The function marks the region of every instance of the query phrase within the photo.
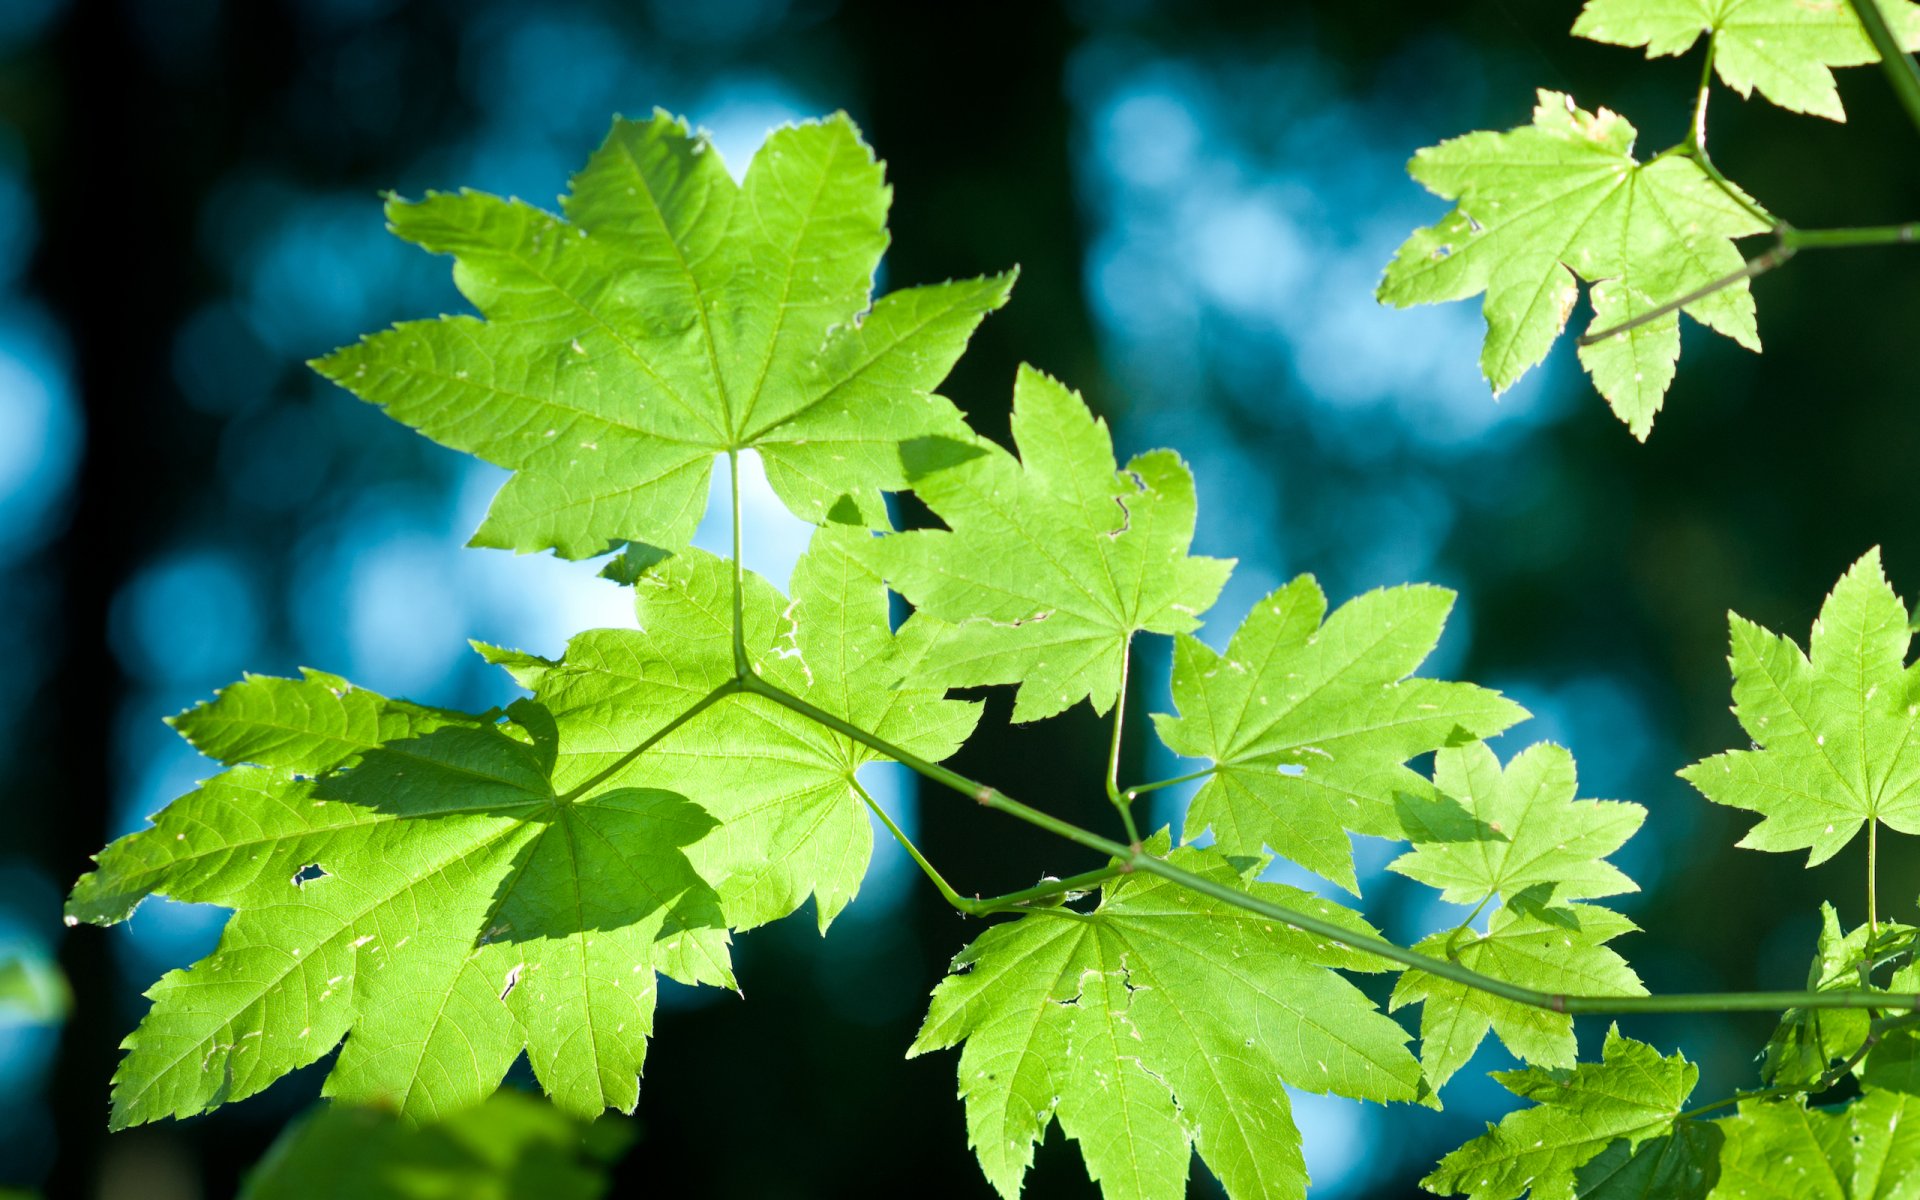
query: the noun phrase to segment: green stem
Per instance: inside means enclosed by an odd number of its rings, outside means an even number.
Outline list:
[[[613,763],[557,798],[560,804],[570,803],[614,777],[660,741],[722,699],[744,690],[739,679],[730,679],[717,686],[679,715],[623,755]]]
[[[1109,866],[1062,879],[1048,879],[1037,885],[1000,896],[964,901],[960,907],[969,914],[982,916],[1003,911],[1035,907],[1035,901],[1067,896],[1085,892],[1125,874],[1121,868]]]
[[[1920,243],[1920,221],[1895,225],[1813,230],[1804,230],[1782,224],[1775,228],[1775,246],[1747,261],[1742,268],[1624,322],[1601,331],[1584,335],[1577,340],[1579,345],[1588,346],[1651,323],[1730,286],[1765,273],[1785,263],[1801,250],[1848,248]]]
[[[1217,766],[1210,766],[1205,769],[1158,781],[1132,786],[1126,789],[1128,795],[1135,797],[1166,788],[1210,777],[1216,772]]]
[[[1707,114],[1716,50],[1716,33],[1710,33],[1706,40],[1705,52],[1693,115],[1687,140],[1685,145],[1703,155],[1706,148],[1707,126]]]
[[[1776,231],[1788,227],[1786,222],[1782,221],[1756,202],[1720,171],[1702,143],[1690,155],[1714,184],[1729,198],[1744,209],[1757,220]]]
[[[944,898],[954,907],[966,910],[970,902],[957,893],[884,809],[855,778],[849,777],[849,782],[855,791],[903,849],[907,852]]]
[[[1860,1047],[1844,1061],[1829,1068],[1820,1078],[1806,1085],[1786,1086],[1738,1092],[1727,1098],[1678,1113],[1676,1120],[1693,1118],[1752,1099],[1768,1099],[1792,1095],[1819,1096],[1834,1087],[1857,1067],[1889,1031],[1914,1024],[1917,1014],[1910,1013],[1901,1017],[1876,1020]]]
[[[1790,228],[1781,231],[1782,241],[1796,249],[1818,249],[1864,247],[1920,243],[1920,222],[1909,222],[1897,225],[1809,230]]]
[[[1679,297],[1602,331],[1583,335],[1576,341],[1579,346],[1588,346],[1631,331],[1653,322],[1726,288],[1768,272],[1789,260],[1799,247],[1787,241],[1783,230],[1773,247],[1749,260],[1739,269]]]
[[[1870,949],[1877,934],[1877,836],[1878,818],[1873,818],[1868,823],[1867,858],[1867,897],[1869,938],[1868,943]]]
[[[728,458],[731,494],[732,567],[732,647],[736,679],[748,677],[751,673],[744,640],[744,569],[742,563],[742,517],[741,513],[738,450],[728,450]]]
[[[1920,1008],[1920,995],[1857,991],[1708,993],[1639,997],[1583,996],[1544,992],[1512,984],[1266,900],[1245,891],[1186,870],[1131,845],[1124,845],[1022,803],[996,789],[915,755],[756,676],[746,676],[739,685],[889,757],[984,806],[1111,857],[1118,873],[1145,872],[1229,904],[1333,941],[1520,1004],[1571,1014],[1687,1012],[1781,1011],[1788,1008]]]
[[[1034,901],[1084,892],[1121,874],[1116,867],[1101,868],[1064,879],[1048,879],[1032,887],[994,897],[969,899],[957,893],[879,803],[855,778],[851,782],[855,791],[898,843],[909,855],[950,905],[968,915],[982,916],[1006,910],[1031,906]]]
[[[1123,645],[1121,669],[1113,716],[1113,725],[1109,751],[1105,784],[1107,796],[1118,812],[1130,844],[1138,845],[1141,839],[1131,811],[1132,793],[1122,793],[1117,782],[1124,727],[1129,676],[1131,637]]]
[[[1879,54],[1882,66],[1890,85],[1916,127],[1920,130],[1920,63],[1900,45],[1874,0],[1849,0],[1863,27]]]

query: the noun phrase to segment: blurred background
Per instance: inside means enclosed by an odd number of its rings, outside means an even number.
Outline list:
[[[1432,672],[1503,688],[1537,715],[1498,743],[1503,757],[1542,737],[1565,742],[1582,762],[1582,793],[1645,803],[1647,829],[1616,858],[1645,888],[1621,906],[1649,929],[1618,944],[1655,991],[1800,986],[1824,895],[1861,921],[1861,846],[1818,869],[1731,847],[1748,821],[1704,804],[1672,772],[1744,739],[1727,712],[1726,609],[1803,637],[1827,587],[1869,545],[1883,544],[1896,587],[1920,589],[1912,464],[1919,446],[1920,249],[1808,254],[1758,284],[1764,359],[1689,327],[1679,377],[1649,445],[1636,445],[1580,375],[1568,345],[1497,403],[1478,379],[1479,302],[1399,313],[1376,307],[1371,288],[1398,241],[1445,210],[1403,175],[1412,150],[1463,130],[1523,123],[1538,85],[1626,112],[1651,150],[1681,137],[1697,66],[1569,40],[1575,3],[1493,0],[895,5],[873,0],[5,0],[0,5],[0,600],[1,713],[15,733],[0,750],[0,953],[60,962],[76,999],[66,1022],[0,1016],[0,1182],[64,1196],[220,1198],[317,1091],[325,1063],[212,1116],[107,1135],[108,1079],[150,981],[213,947],[224,913],[154,901],[119,929],[62,928],[59,901],[92,854],[210,771],[160,720],[250,670],[284,674],[306,663],[427,702],[485,706],[511,694],[465,647],[468,636],[554,654],[572,630],[632,621],[622,593],[586,565],[460,549],[503,474],[422,440],[308,373],[302,361],[394,320],[460,309],[447,266],[385,234],[376,193],[472,186],[550,204],[617,113],[669,108],[708,128],[736,172],[771,125],[844,107],[889,163],[896,196],[884,285],[1023,267],[1020,284],[944,390],[1001,439],[1015,364],[1028,360],[1082,387],[1126,453],[1171,444],[1194,464],[1203,509],[1196,551],[1241,559],[1206,635],[1221,643],[1256,598],[1298,572],[1314,571],[1337,601],[1375,585],[1430,579],[1461,593]],[[976,932],[884,851],[864,894],[822,943],[806,913],[738,942],[744,996],[669,996],[615,1193],[743,1197],[989,1194],[967,1152],[951,1054],[901,1060],[943,964]],[[1805,227],[1920,217],[1920,154],[1875,71],[1843,72],[1844,128],[1718,93],[1711,123],[1717,162],[1770,206]],[[1482,1072],[1509,1062],[1491,1042],[1437,1112],[1296,1096],[1317,1198],[1403,1197],[1434,1159],[1508,1106]],[[958,767],[1086,824],[1111,818],[1094,787],[1106,734],[1085,708],[1038,728],[1010,730],[1000,693]],[[1096,864],[1021,827],[886,776],[876,781],[961,888],[991,893]],[[1626,1030],[1701,1061],[1705,1096],[1748,1085],[1769,1018],[1624,1021]],[[1449,921],[1377,843],[1360,847],[1367,910],[1403,943]],[[802,536],[762,489],[748,488],[751,564],[783,583]],[[1053,1133],[1028,1184],[1035,1197],[1088,1194],[1076,1151]],[[1910,920],[1920,858],[1896,838],[1883,864],[1882,904]],[[1147,643],[1133,712],[1166,709],[1165,643]],[[1140,780],[1182,770],[1140,737],[1125,774]],[[1167,792],[1154,819],[1177,820],[1182,797]]]

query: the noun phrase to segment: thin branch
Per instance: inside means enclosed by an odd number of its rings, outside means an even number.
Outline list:
[[[970,902],[957,893],[884,809],[856,779],[850,777],[849,781],[854,790],[897,842],[920,868],[944,898],[955,907],[964,910]]]
[[[1738,270],[1608,329],[1583,335],[1577,339],[1578,346],[1589,346],[1649,324],[1728,287],[1765,273],[1785,263],[1801,250],[1850,248],[1907,244],[1920,244],[1920,222],[1908,222],[1900,225],[1804,230],[1783,224],[1775,226],[1775,246],[1749,260]]]
[[[1717,44],[1717,31],[1708,34],[1693,115],[1686,144],[1692,150],[1703,155],[1706,148],[1707,128],[1707,115]]]
[[[739,468],[738,450],[728,450],[728,458],[731,494],[732,560],[732,647],[736,680],[750,675],[750,667],[744,640],[744,583],[742,559],[742,516],[740,498]]]
[[[1855,1069],[1888,1032],[1920,1022],[1920,1014],[1909,1013],[1901,1017],[1876,1020],[1860,1047],[1844,1061],[1832,1066],[1819,1078],[1809,1084],[1784,1086],[1738,1092],[1726,1098],[1678,1113],[1676,1120],[1693,1118],[1752,1099],[1769,1099],[1795,1095],[1818,1096],[1835,1087]]]
[[[1867,944],[1871,947],[1877,934],[1877,829],[1879,822],[1877,817],[1869,822],[1867,846],[1867,898],[1869,939]]]
[[[1920,1009],[1920,994],[1853,991],[1717,993],[1624,997],[1557,994],[1515,985],[1263,899],[1245,891],[1186,870],[1133,846],[1125,845],[1014,800],[1001,791],[911,753],[754,675],[741,679],[741,688],[770,700],[870,748],[983,805],[1112,858],[1119,873],[1149,873],[1226,903],[1333,941],[1520,1004],[1570,1014],[1688,1012],[1781,1011],[1788,1008]]]
[[[1920,129],[1920,63],[1900,45],[1874,0],[1849,0],[1863,27],[1879,54],[1882,66],[1891,87],[1917,128]]]
[[[1787,227],[1787,223],[1776,217],[1725,176],[1713,161],[1703,142],[1688,153],[1708,177],[1726,196],[1744,209],[1757,220],[1772,229],[1777,230]]]
[[[1105,786],[1108,798],[1119,814],[1129,842],[1137,846],[1141,840],[1131,809],[1133,793],[1122,793],[1117,782],[1124,727],[1129,676],[1131,643],[1129,637],[1123,645],[1120,677],[1113,714],[1113,725],[1108,758]]]
[[[1589,333],[1577,338],[1577,346],[1589,346],[1647,325],[1726,288],[1765,273],[1787,262],[1797,250],[1781,236],[1772,248],[1748,261],[1738,270],[1621,323],[1596,333]]]
[[[1132,786],[1126,789],[1128,795],[1136,797],[1155,791],[1193,781],[1205,779],[1213,775],[1217,771],[1217,766],[1210,766],[1205,769],[1170,778]]]
[[[1033,907],[1039,901],[1073,897],[1120,875],[1121,871],[1114,867],[1101,868],[1064,879],[1048,878],[1032,887],[993,897],[969,899],[957,893],[880,804],[856,779],[851,781],[855,791],[898,843],[909,855],[950,905],[967,915],[982,916],[1004,911]]]

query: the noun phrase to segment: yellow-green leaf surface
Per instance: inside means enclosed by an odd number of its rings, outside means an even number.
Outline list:
[[[1264,847],[1349,889],[1357,889],[1348,831],[1393,838],[1405,836],[1396,798],[1432,795],[1432,786],[1404,763],[1448,744],[1496,734],[1527,714],[1500,694],[1469,684],[1410,677],[1437,643],[1454,596],[1443,588],[1408,586],[1367,592],[1328,615],[1326,597],[1312,577],[1302,576],[1255,604],[1222,656],[1191,636],[1176,639],[1172,686],[1177,715],[1156,714],[1155,725],[1167,746],[1182,755],[1213,760],[1216,769],[1190,805],[1185,832],[1189,840],[1208,828],[1227,853],[1259,854]]]
[[[958,1066],[971,1143],[991,1184],[1008,1200],[1018,1195],[1036,1144],[1054,1119],[1074,1141],[1107,1199],[1185,1196],[1189,1157],[1195,1148],[1232,1198],[1301,1197],[1308,1180],[1283,1084],[1373,1101],[1412,1100],[1420,1076],[1402,1029],[1332,969],[1381,970],[1387,964],[1153,877],[1139,874],[1106,886],[1093,912],[1047,908],[991,928],[955,959],[955,972],[937,988],[913,1055],[965,1043]],[[1275,903],[1301,908],[1361,932],[1369,928],[1348,910],[1289,888],[1247,880],[1258,861],[1229,862],[1214,851],[1185,848],[1171,852],[1172,862]],[[1167,854],[1164,831],[1147,849]]]
[[[854,897],[869,862],[872,828],[854,774],[882,755],[758,695],[729,695],[667,736],[621,770],[622,782],[684,793],[720,824],[689,852],[695,868],[719,890],[731,927],[747,929],[784,916],[813,895],[822,928]],[[889,627],[887,589],[856,553],[871,539],[860,530],[831,526],[820,529],[793,572],[791,600],[751,572],[742,576],[745,641],[754,673],[812,704],[934,762],[951,755],[975,727],[979,705],[944,698],[944,689],[927,686],[925,664],[934,630],[910,621],[896,637]],[[634,583],[640,630],[593,630],[575,637],[559,663],[523,658],[509,665],[542,702],[563,753],[583,773],[615,767],[642,739],[637,735],[688,709],[732,676],[730,563],[693,549],[641,573]],[[644,709],[655,714],[639,725],[631,714]]]
[[[1635,883],[1604,859],[1628,840],[1645,819],[1645,808],[1628,802],[1575,799],[1577,773],[1572,755],[1560,746],[1541,742],[1517,755],[1505,770],[1486,743],[1476,742],[1463,747],[1441,749],[1435,758],[1434,781],[1440,795],[1429,805],[1412,800],[1403,805],[1403,824],[1414,848],[1388,866],[1395,871],[1442,890],[1443,900],[1472,906],[1496,895],[1509,898],[1531,889],[1544,898],[1566,901],[1637,891]]]
[[[1711,1200],[1913,1200],[1920,1195],[1920,1097],[1870,1089],[1859,1098],[1838,1109],[1812,1108],[1795,1099],[1743,1102],[1737,1117],[1718,1122],[1727,1140],[1719,1161],[1719,1180]]]
[[[1630,996],[1646,995],[1646,990],[1624,959],[1606,944],[1637,928],[1632,921],[1605,908],[1584,904],[1553,908],[1498,908],[1489,919],[1487,933],[1437,934],[1416,944],[1414,949],[1435,959],[1455,958],[1461,965],[1492,978],[1552,994]],[[1421,1058],[1428,1088],[1435,1093],[1469,1061],[1490,1029],[1518,1059],[1545,1067],[1572,1067],[1578,1052],[1570,1015],[1514,1001],[1415,969],[1408,969],[1397,983],[1390,1003],[1395,1010],[1409,1003],[1421,1003]]]
[[[1861,1048],[1870,1032],[1871,1014],[1859,1009],[1793,1009],[1787,1009],[1765,1049],[1761,1068],[1763,1079],[1774,1086],[1807,1085],[1823,1077],[1832,1062],[1848,1058]],[[1883,964],[1910,956],[1916,932],[1912,927],[1882,920],[1873,928],[1864,924],[1845,934],[1832,904],[1821,904],[1822,927],[1806,982],[1808,991],[1854,990],[1874,985],[1873,971]],[[1871,1061],[1884,1069],[1888,1062],[1884,1037],[1882,1049],[1873,1054]]]
[[[1494,1077],[1513,1094],[1536,1104],[1508,1115],[1486,1133],[1449,1154],[1421,1185],[1441,1195],[1462,1194],[1474,1200],[1514,1200],[1526,1193],[1533,1200],[1571,1200],[1596,1194],[1583,1185],[1577,1192],[1575,1172],[1611,1146],[1623,1142],[1628,1152],[1671,1132],[1698,1078],[1698,1069],[1678,1054],[1664,1058],[1652,1047],[1609,1030],[1601,1061],[1560,1070],[1535,1068],[1495,1073]]]
[[[473,540],[479,545],[589,558],[632,540],[674,550],[687,544],[706,507],[712,462],[718,452],[757,451],[775,492],[803,519],[887,526],[880,490],[904,487],[899,442],[929,435],[965,436],[957,409],[934,393],[980,320],[1007,298],[1011,274],[902,290],[872,301],[873,274],[888,241],[885,220],[891,196],[880,165],[845,115],[774,131],[736,185],[709,140],[661,112],[648,121],[619,120],[561,202],[565,216],[471,190],[387,204],[395,234],[455,260],[455,281],[482,315],[405,323],[313,363],[321,373],[434,440],[514,471]]]
[[[949,527],[885,536],[868,547],[869,560],[920,612],[949,626],[927,658],[925,679],[954,686],[1019,683],[1013,719],[1027,722],[1054,715],[1086,697],[1103,714],[1118,697],[1129,638],[1137,632],[1182,633],[1195,629],[1228,578],[1233,562],[1189,555],[1197,508],[1190,471],[1174,452],[1162,450],[1140,454],[1118,471],[1109,431],[1074,392],[1028,366],[1016,379],[1012,425],[1019,459],[986,439],[935,439],[908,450],[920,464],[913,489]]]
[[[111,924],[148,893],[234,909],[216,951],[188,969],[168,972],[148,993],[154,1005],[130,1037],[114,1084],[114,1126],[196,1113],[255,1093],[289,1070],[318,1060],[348,1036],[325,1090],[342,1099],[386,1103],[422,1120],[481,1101],[523,1050],[555,1102],[574,1114],[633,1107],[654,1007],[656,970],[685,982],[733,985],[720,898],[693,870],[684,851],[714,828],[715,820],[673,792],[609,783],[572,795],[561,782],[577,773],[539,721],[537,703],[504,722],[422,712],[315,674],[302,681],[250,678],[179,721],[182,732],[214,731],[230,768],[160,812],[153,827],[113,843],[70,898],[69,917]]]
[[[1420,151],[1408,166],[1414,180],[1457,205],[1439,224],[1416,231],[1399,250],[1378,288],[1380,300],[1399,306],[1457,300],[1483,293],[1487,329],[1481,369],[1497,395],[1541,361],[1565,326],[1585,280],[1594,314],[1588,333],[1611,330],[1740,269],[1744,261],[1731,238],[1766,232],[1769,226],[1716,184],[1693,159],[1677,154],[1642,163],[1632,153],[1637,131],[1624,118],[1603,108],[1590,114],[1563,93],[1541,90],[1531,124],[1505,132],[1477,131]],[[1579,350],[1596,386],[1636,437],[1645,439],[1672,379],[1680,348],[1678,313],[1668,314]],[[1683,307],[1687,314],[1751,350],[1759,348],[1752,298],[1743,279]]]
[[[247,1178],[240,1200],[594,1200],[607,1192],[609,1162],[626,1149],[634,1131],[614,1117],[591,1126],[523,1093],[504,1088],[483,1104],[424,1127],[411,1125],[387,1109],[325,1103],[291,1123]]]
[[[1714,70],[1724,83],[1746,97],[1756,90],[1778,106],[1843,122],[1846,116],[1830,68],[1877,63],[1880,58],[1848,0],[1588,0],[1572,29],[1576,35],[1611,44],[1645,48],[1649,57],[1684,54],[1701,36],[1713,38]],[[1920,7],[1905,0],[1879,0],[1879,6],[1896,37],[1907,50],[1920,49]]]
[[[1731,614],[1734,713],[1755,748],[1729,751],[1690,766],[1680,773],[1711,801],[1761,814],[1762,818],[1738,844],[1767,851],[1809,850],[1809,866],[1826,861],[1851,841],[1865,823],[1874,820],[1902,833],[1920,833],[1920,703],[1920,675],[1905,663],[1911,637],[1908,610],[1884,578],[1877,548],[1860,559],[1838,583],[1821,608],[1805,654],[1792,640]]]

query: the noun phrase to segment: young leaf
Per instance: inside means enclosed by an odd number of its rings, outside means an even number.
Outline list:
[[[1683,54],[1703,35],[1713,39],[1713,67],[1723,82],[1744,97],[1756,89],[1778,106],[1843,122],[1846,117],[1830,68],[1877,63],[1880,58],[1848,0],[1588,0],[1573,28],[1573,33],[1602,43],[1645,48],[1648,57]],[[1908,50],[1920,49],[1920,8],[1904,0],[1879,0],[1879,5],[1897,39]]]
[[[1386,965],[1148,875],[1136,875],[1107,886],[1094,912],[1047,908],[991,928],[955,959],[955,973],[939,985],[910,1056],[965,1042],[958,1067],[972,1145],[988,1178],[1002,1197],[1017,1197],[1036,1144],[1054,1118],[1080,1146],[1089,1172],[1108,1197],[1183,1197],[1191,1143],[1232,1197],[1300,1197],[1307,1183],[1299,1136],[1278,1081],[1304,1089],[1378,1101],[1412,1099],[1419,1076],[1401,1029],[1330,968],[1377,970]],[[1297,904],[1363,931],[1364,923],[1337,906],[1247,878],[1258,860],[1231,862],[1212,850],[1173,850],[1171,862],[1279,903]],[[1164,831],[1148,850],[1166,854]]]
[[[1647,994],[1635,973],[1606,943],[1638,928],[1624,916],[1594,905],[1574,904],[1563,908],[1503,907],[1493,912],[1486,935],[1435,934],[1413,947],[1432,958],[1455,958],[1460,964],[1489,977],[1555,994],[1636,996]],[[1571,1067],[1578,1052],[1571,1015],[1519,1003],[1411,968],[1397,982],[1390,1003],[1395,1010],[1409,1003],[1421,1003],[1421,1060],[1428,1088],[1435,1093],[1471,1058],[1490,1028],[1516,1057],[1544,1067]]]
[[[1166,745],[1181,755],[1214,760],[1214,774],[1195,797],[1187,817],[1187,837],[1211,827],[1218,845],[1229,854],[1257,854],[1264,847],[1353,891],[1357,888],[1348,831],[1387,837],[1405,836],[1394,805],[1397,793],[1429,794],[1431,787],[1405,761],[1453,742],[1492,735],[1527,715],[1523,709],[1494,692],[1468,684],[1409,678],[1435,646],[1454,597],[1442,588],[1411,586],[1367,592],[1326,617],[1326,597],[1312,578],[1303,575],[1258,603],[1235,634],[1224,658],[1191,636],[1176,639],[1172,685],[1178,715],[1155,714],[1155,726]]]
[[[1761,1076],[1773,1086],[1808,1085],[1821,1078],[1832,1062],[1845,1059],[1861,1048],[1870,1031],[1870,1013],[1856,1009],[1787,1009],[1764,1051]],[[1859,990],[1872,974],[1861,970],[1898,951],[1911,949],[1915,932],[1912,928],[1883,921],[1873,931],[1865,924],[1844,935],[1833,905],[1822,903],[1822,927],[1815,956],[1806,981],[1809,991]]]
[[[1576,1171],[1612,1145],[1624,1140],[1628,1151],[1671,1132],[1696,1082],[1699,1070],[1678,1054],[1664,1058],[1652,1047],[1621,1035],[1616,1028],[1608,1031],[1601,1062],[1582,1064],[1567,1070],[1526,1069],[1494,1073],[1494,1077],[1512,1093],[1537,1104],[1508,1115],[1488,1132],[1447,1155],[1421,1186],[1440,1194],[1466,1194],[1474,1200],[1514,1200],[1530,1190],[1531,1200],[1574,1200]]]
[[[1632,880],[1603,859],[1626,842],[1644,821],[1645,809],[1635,803],[1575,799],[1576,773],[1573,756],[1560,746],[1541,742],[1517,755],[1504,771],[1491,748],[1481,741],[1438,751],[1433,778],[1441,797],[1433,809],[1467,817],[1465,827],[1436,818],[1421,820],[1418,800],[1402,800],[1412,819],[1403,820],[1414,849],[1388,865],[1390,869],[1442,890],[1442,900],[1472,906],[1497,895],[1507,898],[1534,888],[1542,900],[1568,901],[1638,891]]]
[[[1739,841],[1741,846],[1770,851],[1809,850],[1808,866],[1826,861],[1846,845],[1866,821],[1878,821],[1902,833],[1920,833],[1920,729],[1920,686],[1904,662],[1910,639],[1908,611],[1883,576],[1877,547],[1861,558],[1834,587],[1812,629],[1809,656],[1790,640],[1730,613],[1734,712],[1756,748],[1724,752],[1679,772],[1711,801],[1759,813],[1764,818]]]
[[[269,765],[236,765],[159,813],[154,826],[116,842],[74,889],[69,918],[114,923],[147,892],[234,909],[216,951],[187,970],[169,972],[149,992],[154,1006],[124,1045],[129,1052],[115,1076],[113,1126],[193,1114],[251,1094],[350,1037],[325,1086],[329,1096],[390,1104],[411,1118],[427,1119],[484,1100],[523,1049],[555,1102],[576,1115],[633,1106],[655,1000],[655,970],[689,983],[733,984],[720,900],[684,856],[715,822],[684,798],[665,791],[606,785],[574,794],[555,785],[570,769],[533,707],[507,725],[416,710],[316,675],[302,681],[250,679],[179,722],[183,732],[210,731],[226,755],[253,753]],[[331,758],[319,777],[273,764],[277,757],[311,769]],[[373,729],[389,741],[352,743]]]
[[[513,470],[473,544],[590,558],[631,539],[671,550],[686,546],[706,507],[711,464],[717,452],[758,451],[774,490],[801,518],[887,525],[878,490],[903,488],[899,442],[931,435],[966,436],[957,409],[934,394],[982,317],[1005,301],[1012,274],[900,291],[869,305],[873,273],[887,242],[885,218],[891,195],[881,167],[844,114],[774,132],[736,185],[708,140],[662,112],[647,121],[619,120],[563,198],[566,220],[516,201],[468,191],[387,204],[395,234],[455,260],[455,281],[486,319],[459,316],[403,324],[314,362],[314,369],[434,440]]]
[[[625,783],[687,794],[720,825],[689,852],[695,869],[718,889],[731,926],[742,930],[785,916],[813,895],[823,929],[854,895],[869,863],[872,827],[854,780],[859,767],[882,756],[757,695],[729,695],[651,747],[617,775]],[[744,573],[745,642],[752,671],[813,704],[934,762],[951,755],[974,728],[980,705],[944,698],[944,689],[927,686],[926,659],[935,630],[910,620],[897,637],[889,630],[887,589],[857,554],[870,539],[862,531],[829,526],[820,529],[793,572],[791,602],[755,574]],[[635,582],[639,630],[594,630],[574,637],[562,662],[522,664],[517,672],[553,720],[558,744],[583,773],[613,768],[649,735],[732,677],[731,564],[695,549],[656,565]],[[650,705],[657,715],[637,724],[631,714]]]
[[[1577,278],[1591,285],[1592,333],[1609,330],[1740,269],[1744,262],[1731,238],[1767,232],[1768,226],[1689,158],[1676,154],[1641,163],[1632,155],[1635,127],[1611,111],[1586,112],[1563,93],[1541,90],[1531,124],[1505,132],[1474,132],[1419,151],[1408,167],[1413,179],[1457,206],[1438,224],[1415,232],[1400,249],[1378,288],[1380,300],[1401,307],[1467,298],[1483,292],[1488,329],[1480,363],[1495,393],[1503,392],[1541,360],[1566,323],[1578,296]],[[1678,315],[1671,313],[1580,349],[1580,357],[1598,389],[1637,438],[1646,439],[1674,372],[1679,352]],[[1750,349],[1759,350],[1753,303],[1744,279],[1686,305],[1683,312]]]
[[[1797,1100],[1742,1102],[1738,1116],[1718,1122],[1727,1143],[1719,1160],[1720,1182],[1713,1195],[1720,1200],[1910,1200],[1920,1188],[1920,1097],[1870,1090],[1837,1111],[1812,1108]]]
[[[922,471],[914,480],[915,491],[950,527],[879,538],[866,551],[871,562],[919,611],[950,625],[924,667],[929,681],[958,686],[1019,682],[1013,719],[1025,722],[1055,715],[1085,697],[1103,714],[1117,698],[1128,639],[1136,632],[1181,633],[1193,630],[1221,591],[1233,561],[1189,556],[1196,511],[1191,472],[1171,450],[1142,453],[1117,472],[1108,426],[1091,414],[1077,393],[1030,367],[1021,367],[1015,386],[1013,428],[1020,459],[984,439],[931,443],[921,449]]]
[[[589,1127],[522,1093],[505,1088],[481,1105],[424,1128],[412,1126],[385,1109],[323,1103],[289,1125],[246,1179],[240,1200],[595,1200],[606,1192],[608,1168],[632,1140],[632,1132],[605,1122]]]

